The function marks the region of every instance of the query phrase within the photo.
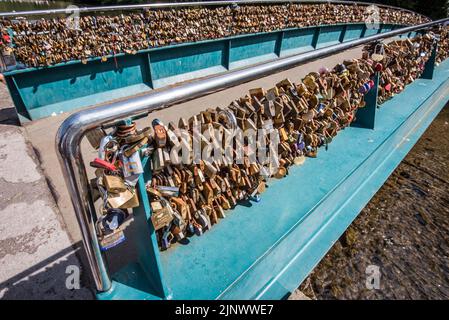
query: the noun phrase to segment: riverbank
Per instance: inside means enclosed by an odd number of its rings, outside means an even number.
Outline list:
[[[440,113],[418,142],[348,229],[299,288],[311,299],[449,299],[449,293],[449,133],[449,103]],[[380,268],[379,289],[368,290],[366,286],[367,268],[371,265]]]

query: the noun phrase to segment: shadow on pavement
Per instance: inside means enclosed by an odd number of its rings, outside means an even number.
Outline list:
[[[6,108],[0,109],[0,124],[7,125],[20,125],[19,119],[18,118],[17,113],[14,107],[8,107],[10,108]]]
[[[39,299],[51,300],[94,299],[92,291],[87,288],[92,288],[92,283],[89,271],[84,269],[79,265],[79,261],[86,261],[84,250],[80,241],[74,245],[68,247],[40,262],[0,284],[0,299],[7,300],[41,300]],[[80,289],[67,289],[66,285],[66,281],[69,276],[74,274],[73,269],[68,266],[74,266],[79,268],[79,279]],[[83,262],[82,265],[87,265]]]

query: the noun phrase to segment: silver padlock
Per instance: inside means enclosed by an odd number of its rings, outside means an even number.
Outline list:
[[[98,158],[105,160],[105,151],[106,145],[108,145],[114,139],[111,135],[107,135],[100,139],[98,154]]]
[[[144,172],[140,157],[138,152],[133,153],[130,157],[126,157],[122,151],[128,146],[122,146],[120,154],[120,158],[123,164],[123,173],[125,181],[131,186],[136,186],[139,176]]]
[[[164,160],[164,156],[163,151],[161,148],[157,148],[153,153],[152,158],[152,170],[153,172],[157,172],[161,171],[164,167],[165,165]]]

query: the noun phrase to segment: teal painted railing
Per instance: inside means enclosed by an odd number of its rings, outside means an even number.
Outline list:
[[[291,293],[305,278],[347,228],[416,142],[448,100],[449,84],[449,61],[445,61],[434,71],[434,50],[422,77],[406,87],[405,91],[377,108],[377,96],[378,74],[376,78],[375,86],[365,98],[367,106],[357,111],[358,121],[338,134],[328,149],[320,151],[318,158],[308,160],[300,167],[292,167],[285,179],[271,181],[260,202],[251,202],[227,212],[227,217],[201,237],[190,237],[188,245],[178,244],[166,251],[159,252],[151,219],[151,211],[145,185],[151,178],[151,167],[149,158],[143,158],[144,174],[139,178],[138,189],[141,206],[133,210],[135,239],[139,246],[138,260],[128,264],[113,275],[111,290],[96,294],[99,299],[279,299]]]
[[[383,24],[377,29],[368,29],[364,23],[310,27],[255,34],[241,35],[227,38],[168,46],[143,50],[134,55],[119,54],[103,62],[98,58],[90,59],[85,65],[78,61],[72,61],[48,67],[16,70],[5,73],[6,80],[15,106],[22,122],[38,119],[137,94],[187,80],[203,77],[273,59],[316,49],[399,28],[401,25]]]
[[[434,22],[329,47],[308,53],[214,76],[212,80],[197,80],[181,86],[148,93],[141,97],[78,112],[64,121],[57,133],[56,143],[63,171],[83,236],[83,240],[99,299],[278,299],[284,297],[299,285],[340,236],[404,157],[448,100],[449,94],[449,61],[445,61],[435,68],[435,50],[425,66],[423,77],[408,85],[402,93],[385,102],[381,108],[377,108],[376,87],[365,97],[366,107],[357,112],[358,123],[343,130],[335,137],[329,147],[321,151],[316,159],[309,159],[300,167],[293,167],[285,179],[271,181],[260,202],[252,202],[245,206],[237,206],[215,227],[200,237],[191,237],[188,245],[179,244],[164,252],[159,252],[151,220],[151,213],[144,184],[151,179],[151,166],[147,158],[143,157],[144,173],[139,177],[138,188],[140,206],[133,211],[134,219],[125,231],[129,244],[136,248],[118,246],[114,249],[124,266],[109,273],[99,249],[94,224],[95,213],[80,145],[82,138],[93,128],[104,125],[110,127],[126,118],[146,115],[150,112],[192,99],[302,63],[374,41],[404,34],[410,37],[409,30],[421,30],[447,21],[446,19]],[[320,42],[320,31],[314,33],[313,48]],[[136,255],[131,259],[123,258],[132,251]],[[288,32],[284,31],[282,39],[289,39]],[[342,32],[339,39],[344,39],[347,34]],[[329,38],[324,38],[322,43],[329,42]]]

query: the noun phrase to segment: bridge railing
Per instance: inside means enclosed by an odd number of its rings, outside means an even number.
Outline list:
[[[101,15],[136,12],[146,9],[157,10],[167,8],[176,8],[175,17],[180,18],[179,38],[173,35],[158,35],[143,18],[134,19],[135,32],[132,38],[126,28],[130,24],[120,17],[117,24],[119,41],[115,41],[112,19],[104,19],[98,32],[93,32],[91,37],[84,38],[83,33],[90,34],[88,22],[79,23],[82,29],[70,28],[69,36],[63,34],[59,24],[66,18],[59,18],[46,26],[50,31],[44,31],[37,19],[51,13],[70,19],[76,17],[77,9],[64,9],[0,13],[0,19],[12,20],[17,26],[9,26],[9,20],[3,25],[9,34],[8,47],[0,42],[0,58],[4,63],[0,68],[3,73],[21,122],[26,122],[138,94],[202,76],[207,76],[285,56],[396,29],[406,25],[412,25],[428,21],[417,15],[406,14],[399,8],[395,8],[392,15],[385,15],[380,11],[379,21],[364,21],[371,14],[364,10],[367,3],[357,4],[354,18],[347,13],[355,2],[329,1],[217,1],[170,3],[121,6],[80,8],[78,13],[87,15],[91,12],[97,12]],[[248,28],[241,20],[245,13],[234,9],[233,4],[263,6],[264,10],[258,18],[268,18],[267,12],[272,10],[284,18],[264,26]],[[183,6],[208,8],[213,32],[202,32],[203,27],[193,25],[192,20],[180,12]],[[332,8],[323,16],[320,8],[310,9],[314,18],[309,21],[304,12],[317,3],[326,7],[330,4],[345,5],[344,9],[333,11]],[[14,17],[27,17],[31,31],[29,36],[20,31],[24,27]],[[171,10],[156,18],[154,13],[147,15],[158,21],[172,21]],[[220,18],[221,13],[215,10],[220,4],[230,9],[227,19]],[[46,35],[41,38],[34,36],[42,32]],[[293,9],[288,9],[291,3],[295,4]],[[130,41],[136,37],[141,40]],[[140,38],[143,33],[145,40]]]
[[[76,10],[80,13],[102,12],[115,11],[130,11],[146,9],[171,8],[206,6],[220,6],[246,4],[250,5],[261,4],[301,3],[308,4],[321,3],[342,4],[349,5],[353,4],[369,6],[373,4],[381,8],[389,8],[416,14],[417,13],[407,9],[389,5],[365,2],[330,0],[294,0],[290,1],[280,0],[236,0],[234,1],[209,1],[166,3],[156,3],[132,5],[99,6],[87,7],[81,7]],[[0,13],[0,17],[36,16],[45,15],[64,14],[68,13],[66,9],[48,9],[46,10],[20,11],[16,12],[6,12]]]
[[[252,80],[290,68],[309,61],[331,55],[361,45],[411,32],[422,30],[446,23],[449,18],[395,30],[335,45],[257,65],[229,72],[205,79],[198,80],[185,84],[163,90],[151,92],[142,96],[78,112],[66,119],[58,130],[56,138],[56,147],[75,213],[81,229],[84,245],[97,290],[101,292],[108,291],[112,284],[111,278],[100,251],[94,224],[95,209],[89,188],[89,182],[80,147],[81,140],[89,131],[102,126],[110,125],[120,119],[145,114],[202,96]]]

